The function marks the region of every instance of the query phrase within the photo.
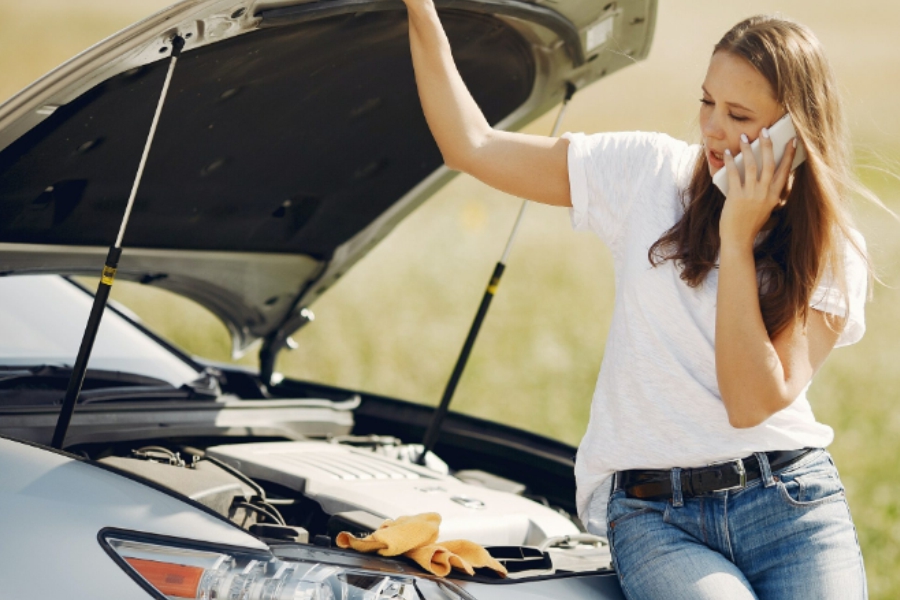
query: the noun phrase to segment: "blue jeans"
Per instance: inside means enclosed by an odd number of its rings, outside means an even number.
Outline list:
[[[810,599],[854,600],[867,597],[865,573],[861,552],[837,470],[828,452],[818,448],[780,471],[772,472],[764,454],[757,454],[763,475],[740,490],[717,492],[683,499],[678,488],[671,499],[652,501],[627,498],[623,490],[613,491],[608,504],[608,533],[614,566],[628,600],[735,599],[787,600]]]

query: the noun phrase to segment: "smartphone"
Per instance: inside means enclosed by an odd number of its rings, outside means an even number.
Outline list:
[[[786,114],[768,129],[773,146],[775,164],[778,165],[786,149],[787,145],[796,134],[790,114]],[[727,196],[729,187],[726,169],[724,166],[713,175],[713,183]],[[799,139],[791,169],[796,169],[806,158],[806,153],[802,144]],[[758,170],[761,170],[762,164],[760,138],[758,138],[751,143],[751,149],[755,157]],[[744,158],[742,154],[738,154],[735,158],[735,164],[743,181],[745,173]]]

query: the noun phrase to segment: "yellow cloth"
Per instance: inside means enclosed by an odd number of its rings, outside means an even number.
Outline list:
[[[357,538],[347,532],[339,533],[336,540],[337,545],[342,548],[351,548],[364,553],[377,552],[383,556],[395,556],[403,554],[416,562],[427,571],[440,577],[448,575],[453,567],[472,575],[475,568],[487,567],[506,577],[507,569],[492,557],[483,547],[470,541],[462,540],[447,541],[436,545],[441,517],[436,513],[424,513],[417,515],[400,517],[395,520],[387,520],[374,532],[364,538]]]

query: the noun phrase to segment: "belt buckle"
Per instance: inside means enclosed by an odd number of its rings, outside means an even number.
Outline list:
[[[720,488],[714,491],[735,491],[744,489],[747,483],[746,470],[742,459],[739,458],[731,460],[718,462],[709,464],[708,466],[712,467],[716,466],[734,464],[739,476],[739,483],[734,486],[724,488]]]

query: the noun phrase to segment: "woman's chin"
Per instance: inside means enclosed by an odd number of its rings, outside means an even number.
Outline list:
[[[707,150],[706,155],[707,161],[711,176],[717,172],[725,166],[724,160],[718,158],[711,152]]]

